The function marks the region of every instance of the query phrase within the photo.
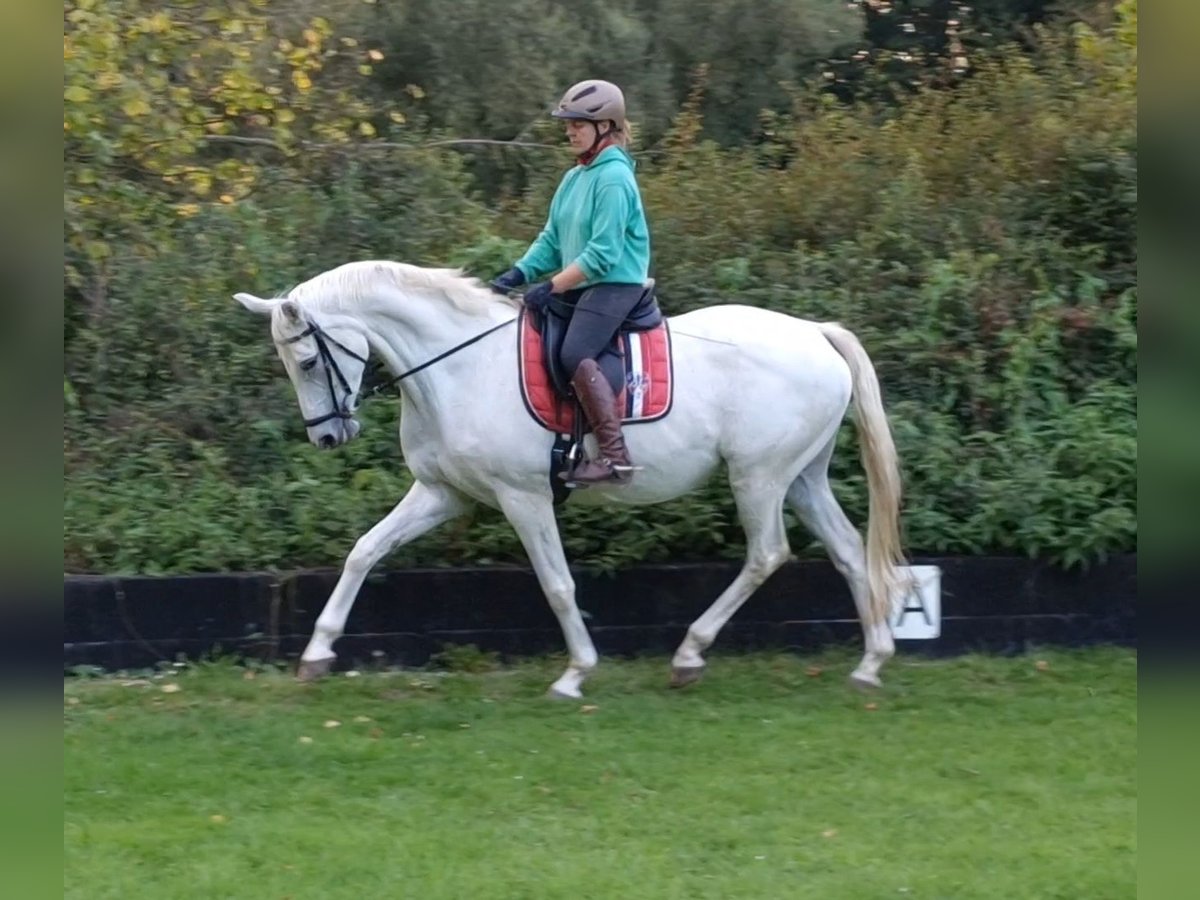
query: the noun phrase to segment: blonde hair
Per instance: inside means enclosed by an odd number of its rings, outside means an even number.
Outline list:
[[[634,128],[633,124],[627,119],[623,119],[619,124],[618,130],[614,133],[613,137],[616,142],[625,149],[628,150],[634,141],[635,137]]]

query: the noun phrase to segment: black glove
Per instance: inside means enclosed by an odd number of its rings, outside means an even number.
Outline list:
[[[553,293],[552,282],[546,281],[536,285],[527,292],[524,296],[524,303],[527,308],[540,314],[548,306]]]
[[[520,269],[514,267],[507,271],[490,282],[490,286],[495,292],[506,296],[518,287],[524,284],[526,280]]]

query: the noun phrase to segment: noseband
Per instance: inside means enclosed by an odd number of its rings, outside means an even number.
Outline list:
[[[323,416],[304,420],[304,426],[310,428],[333,419],[347,420],[353,417],[353,411],[349,406],[354,393],[339,366],[329,346],[331,343],[352,358],[366,365],[369,361],[348,348],[326,332],[316,323],[310,322],[308,328],[302,333],[280,342],[286,344],[295,343],[311,335],[317,344],[319,356],[323,364],[330,398],[334,410]],[[335,376],[345,393],[344,399],[339,403],[334,383]]]

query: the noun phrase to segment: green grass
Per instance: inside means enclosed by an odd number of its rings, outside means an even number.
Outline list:
[[[65,897],[70,898],[539,898],[1073,898],[1133,897],[1136,883],[1136,653],[1103,649],[1014,658],[896,659],[885,672],[889,689],[872,699],[844,687],[855,658],[846,654],[713,656],[706,681],[682,693],[666,690],[667,660],[605,661],[587,686],[587,706],[542,698],[561,661],[543,660],[483,673],[377,672],[302,687],[272,668],[253,673],[221,662],[148,678],[69,679],[65,687]]]

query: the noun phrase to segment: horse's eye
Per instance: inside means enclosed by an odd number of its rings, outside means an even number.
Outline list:
[[[309,371],[314,368],[318,360],[316,356],[304,360],[299,363],[300,370]]]

